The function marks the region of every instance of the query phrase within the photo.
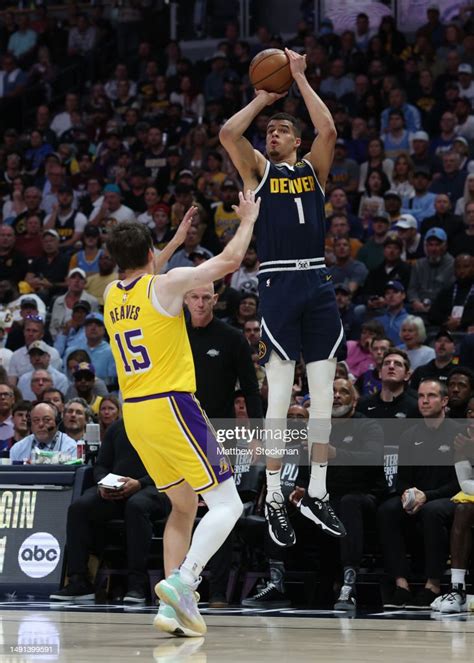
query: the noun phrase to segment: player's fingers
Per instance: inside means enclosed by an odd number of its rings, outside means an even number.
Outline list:
[[[196,213],[197,209],[197,207],[193,206],[191,207],[190,207],[185,216],[185,218],[186,220],[190,218]]]

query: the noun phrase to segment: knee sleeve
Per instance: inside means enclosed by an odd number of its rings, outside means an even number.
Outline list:
[[[333,400],[333,385],[336,367],[336,359],[329,359],[310,363],[306,366],[308,383],[310,392],[311,404],[309,411],[310,417],[308,428],[308,438],[309,444],[315,443],[324,444],[328,444],[331,430],[331,419]]]
[[[472,480],[466,480],[461,482],[460,485],[461,489],[465,494],[470,495],[474,495],[474,479],[470,479]]]
[[[455,467],[458,481],[463,492],[470,495],[474,495],[474,474],[472,464],[467,460],[455,462]]]
[[[282,459],[282,452],[285,446],[284,436],[273,432],[286,427],[287,413],[289,409],[294,378],[295,361],[281,360],[275,352],[271,352],[270,359],[265,366],[268,385],[268,404],[265,425],[265,444],[269,458]]]
[[[288,410],[290,403],[294,378],[295,362],[280,359],[276,353],[272,352],[270,358],[265,367],[268,385],[268,398],[267,419],[275,419],[286,420]]]
[[[241,515],[243,511],[243,505],[233,480],[229,479],[220,484],[215,488],[203,494],[203,498],[210,512],[217,509],[222,517],[227,517],[235,523]]]
[[[209,509],[203,517],[194,532],[190,548],[181,568],[196,580],[209,560],[223,544],[234,527],[243,510],[243,505],[238,494],[235,484],[231,478],[202,495]]]

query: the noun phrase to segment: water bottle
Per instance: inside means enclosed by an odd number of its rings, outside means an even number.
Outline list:
[[[81,439],[77,442],[77,459],[79,459],[85,462],[86,451],[86,447],[85,440]]]

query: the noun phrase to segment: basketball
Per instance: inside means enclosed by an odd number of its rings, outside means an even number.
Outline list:
[[[283,50],[273,48],[264,50],[256,55],[251,62],[249,69],[249,74],[250,80],[254,88],[258,90],[262,89],[268,92],[281,93],[286,92],[290,87],[293,81],[288,58]]]

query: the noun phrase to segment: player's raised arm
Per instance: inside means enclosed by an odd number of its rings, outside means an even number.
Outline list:
[[[267,105],[271,105],[286,94],[269,93],[263,90],[258,90],[254,99],[226,122],[221,129],[219,135],[220,140],[238,171],[244,182],[244,186],[254,187],[263,173],[265,166],[265,160],[262,154],[253,148],[249,141],[243,135],[255,118]]]
[[[192,224],[192,220],[198,208],[193,206],[187,210],[173,237],[158,255],[155,256],[154,265],[154,270],[156,274],[159,274],[176,251],[184,242],[188,231]]]
[[[324,189],[332,163],[337,132],[330,111],[310,85],[305,75],[306,65],[306,57],[288,49],[284,49],[289,59],[291,72],[304,100],[314,126],[318,134],[312,145],[310,153],[305,156],[311,163],[315,169],[319,182]]]
[[[248,190],[246,194],[239,193],[239,206],[232,206],[240,218],[239,227],[233,239],[229,242],[221,253],[196,267],[186,267],[173,269],[165,275],[156,280],[155,289],[161,305],[172,315],[176,315],[181,311],[184,294],[191,289],[204,285],[221,278],[234,271],[239,267],[247,249],[253,233],[254,225],[260,209],[260,199],[255,200],[255,195],[253,191]]]

